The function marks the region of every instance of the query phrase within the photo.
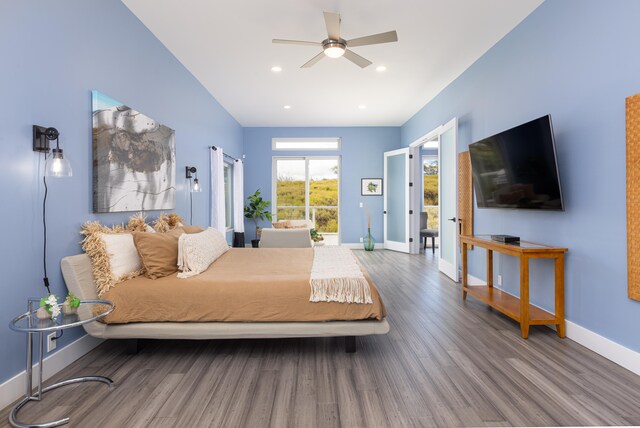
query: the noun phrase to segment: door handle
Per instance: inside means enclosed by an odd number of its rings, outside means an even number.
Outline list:
[[[454,218],[450,218],[447,220],[454,222],[456,222],[456,217],[452,217]]]

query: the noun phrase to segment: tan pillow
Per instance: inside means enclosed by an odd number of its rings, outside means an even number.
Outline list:
[[[177,272],[178,242],[180,235],[186,232],[179,227],[165,233],[157,233],[133,232],[133,239],[137,250],[145,270],[145,274],[148,278],[153,279],[161,278]]]
[[[308,228],[308,226],[303,224],[298,225],[292,224],[290,224],[285,227],[287,229],[304,229]]]
[[[126,280],[140,275],[144,272],[142,264],[134,243],[132,234],[121,225],[117,225],[111,228],[101,225],[97,222],[87,222],[82,227],[81,232],[85,237],[82,243],[82,248],[91,259],[92,269],[96,285],[96,290],[99,297],[115,285]]]
[[[272,223],[273,228],[278,229],[284,229],[289,227],[290,226],[290,222],[287,220],[282,220],[284,221],[280,221]]]
[[[199,233],[205,230],[206,229],[200,226],[182,225],[184,226],[181,226],[185,233],[190,234]]]

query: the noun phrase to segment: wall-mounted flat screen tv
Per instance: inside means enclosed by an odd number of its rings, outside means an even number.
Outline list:
[[[473,183],[478,208],[498,208],[552,210],[564,211],[551,118],[547,115],[471,144],[469,148],[472,170]]]

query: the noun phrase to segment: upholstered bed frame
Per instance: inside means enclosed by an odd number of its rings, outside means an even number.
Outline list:
[[[105,339],[194,339],[198,340],[219,339],[319,337],[328,337],[345,336],[346,352],[355,352],[355,336],[378,334],[386,334],[389,330],[389,323],[384,319],[380,321],[372,320],[352,321],[306,322],[160,322],[117,324],[106,324],[95,322],[83,325],[86,332],[92,336]],[[68,289],[82,300],[96,299],[97,295],[89,257],[85,254],[64,257],[61,262],[62,272]],[[136,347],[137,342],[129,342]]]

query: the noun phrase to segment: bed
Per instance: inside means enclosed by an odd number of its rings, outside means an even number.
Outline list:
[[[313,249],[264,249],[234,248],[227,252],[200,275],[185,279],[176,279],[175,275],[154,280],[141,276],[123,282],[100,297],[115,302],[116,308],[103,322],[94,322],[83,326],[89,335],[105,339],[200,339],[323,337],[344,336],[347,352],[355,352],[355,337],[376,334],[386,334],[389,330],[384,306],[375,286],[364,269],[365,276],[370,285],[373,304],[359,304],[309,301],[309,272],[313,257]],[[97,299],[97,295],[89,257],[85,254],[66,257],[61,261],[62,272],[68,288],[81,299]]]

